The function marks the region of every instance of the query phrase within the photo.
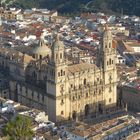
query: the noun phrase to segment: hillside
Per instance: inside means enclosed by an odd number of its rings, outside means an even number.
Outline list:
[[[140,17],[140,0],[15,0],[14,4],[13,5],[17,7],[28,8],[34,7],[41,8],[56,9],[61,13],[75,13],[83,11],[89,11],[87,12],[93,11],[91,12],[101,11],[109,13],[112,12],[119,13],[119,14],[123,12],[125,14],[135,15],[139,15]],[[11,0],[6,0],[9,1]]]
[[[104,12],[112,11],[120,14],[122,13],[132,15],[136,15],[140,16],[140,0],[94,0],[94,2],[89,6],[93,7],[89,10],[95,9],[94,8],[96,9],[97,7],[97,10],[106,11]]]

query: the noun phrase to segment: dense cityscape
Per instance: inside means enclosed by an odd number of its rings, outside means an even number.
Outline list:
[[[0,7],[0,139],[5,140],[93,140],[136,140],[140,139],[140,113],[140,61],[140,17],[121,14],[122,15],[113,15],[100,12],[81,12],[79,16],[61,16],[57,10],[40,9],[38,8],[27,9],[11,8]]]

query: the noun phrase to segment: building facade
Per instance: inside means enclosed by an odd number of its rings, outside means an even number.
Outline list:
[[[101,44],[98,52],[98,56],[97,65],[93,64],[85,63],[74,63],[67,59],[64,45],[59,36],[55,37],[52,45],[46,45],[42,39],[40,39],[39,43],[33,47],[26,48],[21,50],[1,48],[0,51],[0,67],[3,72],[8,75],[10,88],[10,98],[21,103],[31,107],[41,109],[47,112],[50,120],[55,121],[59,121],[67,119],[72,119],[76,120],[80,116],[87,116],[92,113],[101,114],[111,108],[116,107],[116,92],[117,83],[116,62],[116,49],[112,47],[113,38],[111,33],[109,30],[105,30],[103,34]]]

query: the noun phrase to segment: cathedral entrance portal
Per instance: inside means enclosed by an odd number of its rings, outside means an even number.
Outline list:
[[[72,115],[72,119],[75,120],[76,120],[76,111],[73,111]]]
[[[98,109],[99,113],[102,114],[103,113],[103,109],[102,104],[99,104]]]
[[[90,109],[88,104],[86,104],[85,107],[85,115],[86,117],[89,113],[89,109]]]

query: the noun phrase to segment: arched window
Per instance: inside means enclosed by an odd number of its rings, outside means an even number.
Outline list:
[[[61,115],[65,114],[63,113],[65,112],[61,111]]]
[[[113,59],[112,61],[112,65],[114,63]]]
[[[63,98],[61,101],[61,105],[64,104]]]
[[[112,89],[110,85],[109,90],[109,92],[112,92]]]
[[[99,90],[99,96],[101,94],[101,90]]]
[[[58,78],[60,76],[60,72],[58,72]]]
[[[108,65],[108,60],[107,62],[107,67]]]
[[[111,61],[111,57],[109,60],[109,64],[110,66],[112,62]]]
[[[56,54],[56,59],[58,59],[58,54]]]
[[[109,43],[109,48],[111,48],[111,43]]]
[[[112,80],[112,76],[110,74],[109,79],[110,80]]]
[[[75,98],[73,95],[73,100],[74,102]]]
[[[47,75],[45,75],[44,78],[44,80],[47,80]]]
[[[42,59],[42,55],[41,56],[40,54],[39,59]]]
[[[33,78],[37,78],[37,75],[35,71],[32,73]]]
[[[83,84],[86,85],[86,79],[84,79]]]
[[[60,53],[60,59],[62,59],[62,53]]]
[[[61,77],[63,74],[63,70],[61,70]]]

